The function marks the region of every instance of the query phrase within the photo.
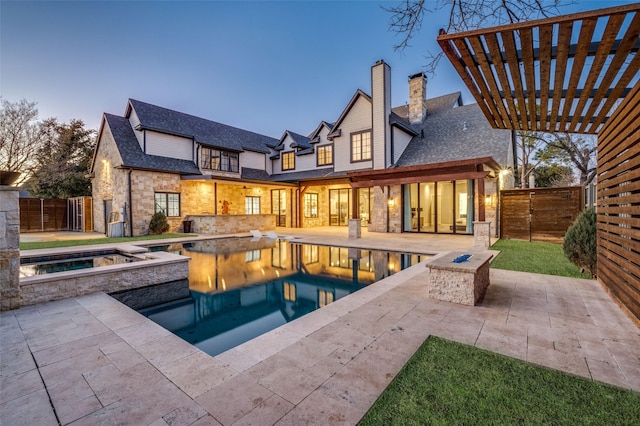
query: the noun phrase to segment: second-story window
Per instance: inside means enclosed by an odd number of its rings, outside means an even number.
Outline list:
[[[235,152],[231,152],[217,149],[214,148],[202,147],[200,156],[201,158],[201,168],[205,170],[211,170],[231,172],[237,173],[239,170],[239,154]]]
[[[291,170],[295,169],[295,153],[292,151],[288,152],[286,152],[282,153],[282,170]]]
[[[351,161],[354,162],[360,161],[371,160],[371,131],[365,131],[351,134]]]
[[[333,164],[333,145],[325,145],[323,146],[317,146],[317,166],[329,165]]]

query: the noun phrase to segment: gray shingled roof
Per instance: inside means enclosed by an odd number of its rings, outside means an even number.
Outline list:
[[[304,149],[311,148],[311,145],[309,143],[309,138],[300,134],[291,131],[287,131],[287,132],[294,141],[295,142],[295,146],[291,145],[295,148]]]
[[[269,152],[267,147],[277,145],[278,140],[270,137],[237,128],[220,123],[154,105],[131,99],[129,101],[135,110],[143,128],[194,138],[196,142],[222,148],[238,151],[248,150],[265,153]]]
[[[492,128],[477,104],[472,104],[455,108],[448,107],[442,98],[439,107],[427,108],[427,117],[418,128],[418,135],[413,138],[396,164],[399,167],[455,161],[487,157],[492,157],[499,165],[507,165],[508,153],[511,148],[511,132],[507,130],[497,130]],[[424,131],[424,138],[420,136],[420,131]]]
[[[270,181],[270,176],[265,170],[257,169],[242,167],[241,174],[242,179],[255,180]]]
[[[189,174],[200,175],[201,173],[193,161],[177,159],[145,154],[142,150],[140,146],[129,121],[127,118],[105,113],[104,116],[114,138],[117,147],[123,162],[122,167],[139,169],[163,171],[182,174]]]
[[[346,176],[346,173],[340,172],[334,172],[332,168],[322,168],[306,171],[294,172],[275,174],[270,177],[270,180],[274,182],[292,182],[304,180],[324,178],[331,178],[335,177]]]

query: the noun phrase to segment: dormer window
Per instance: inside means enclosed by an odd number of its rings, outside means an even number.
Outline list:
[[[239,169],[239,154],[236,152],[231,152],[202,146],[200,155],[201,161],[201,169],[206,170],[222,171],[238,173]]]
[[[333,145],[325,145],[323,146],[317,146],[317,166],[332,165],[333,163]]]
[[[291,170],[295,169],[295,153],[292,151],[288,152],[286,152],[282,153],[282,169],[283,171],[287,170]]]

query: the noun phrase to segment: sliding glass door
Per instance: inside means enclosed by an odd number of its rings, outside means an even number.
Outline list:
[[[468,234],[472,233],[473,209],[473,180],[460,180],[456,181],[448,181],[417,183],[403,185],[404,204],[403,209],[403,231],[408,232],[443,233],[459,233]]]
[[[350,189],[329,189],[329,210],[330,220],[328,224],[338,226],[347,226],[350,212]]]

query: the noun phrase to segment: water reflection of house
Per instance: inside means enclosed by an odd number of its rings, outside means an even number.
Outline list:
[[[514,147],[511,132],[491,129],[477,104],[463,106],[460,92],[427,99],[426,77],[421,73],[409,77],[409,101],[405,106],[391,108],[391,66],[379,60],[371,69],[371,92],[357,90],[335,122],[320,121],[316,129],[305,135],[288,130],[276,139],[132,99],[128,101],[123,117],[104,113],[92,167],[95,230],[103,231],[109,211],[126,207],[127,233],[146,234],[151,215],[158,210],[166,212],[173,230],[180,230],[184,219],[194,220],[208,232],[245,232],[253,226],[286,227],[343,226],[356,217],[372,232],[420,232],[468,234],[473,232],[473,221],[496,221],[497,188],[510,185],[506,171],[514,165]]]

